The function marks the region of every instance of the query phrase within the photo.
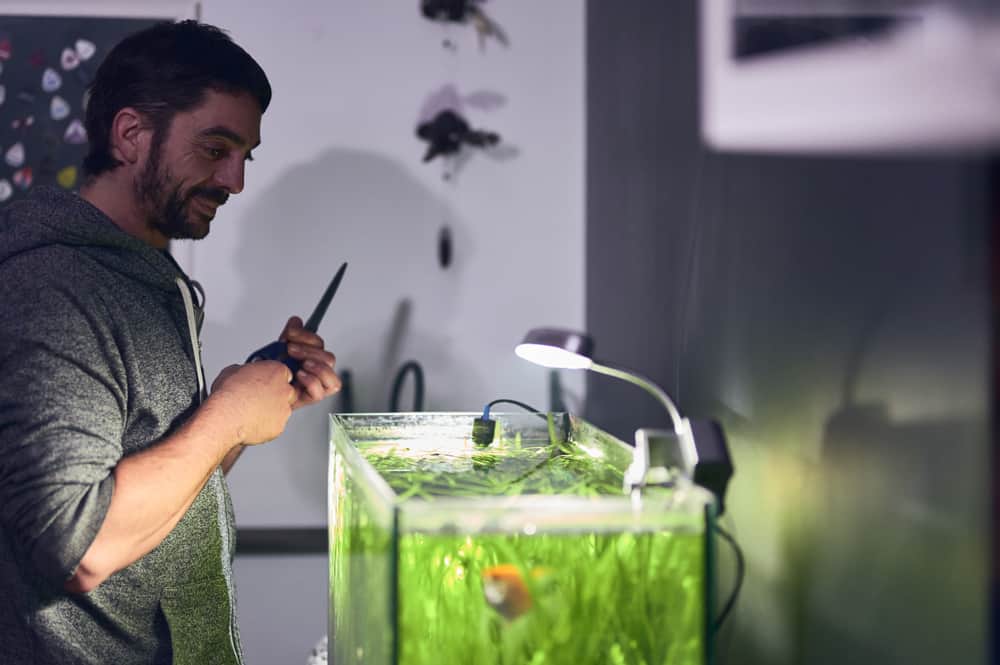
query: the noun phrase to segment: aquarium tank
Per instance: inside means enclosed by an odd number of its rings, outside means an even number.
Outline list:
[[[700,665],[712,662],[711,625],[714,576],[712,538],[715,510],[714,495],[682,478],[635,492],[625,491],[624,474],[632,459],[632,447],[579,418],[563,414],[494,414],[499,426],[490,445],[478,445],[471,440],[475,413],[395,413],[331,415],[329,507],[329,650],[333,663],[384,665],[577,665],[595,663],[618,665]]]

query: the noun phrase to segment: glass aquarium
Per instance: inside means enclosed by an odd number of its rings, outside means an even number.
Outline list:
[[[625,492],[623,476],[632,459],[631,447],[581,419],[563,414],[492,414],[499,424],[492,442],[484,447],[472,442],[473,423],[478,414],[465,413],[331,415],[329,512],[330,580],[329,648],[333,663],[385,665],[578,665],[597,663],[619,665],[699,665],[712,662],[710,630],[712,612],[714,499],[709,492],[680,478],[670,486]]]

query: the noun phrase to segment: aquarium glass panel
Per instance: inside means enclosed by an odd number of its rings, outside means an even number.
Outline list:
[[[335,458],[344,444],[358,470],[330,495],[340,503],[391,506],[381,512],[396,534],[381,541],[394,561],[386,567],[387,582],[351,579],[362,570],[356,566],[330,578],[345,589],[331,592],[333,650],[347,658],[370,653],[358,637],[391,634],[390,662],[413,665],[485,662],[498,665],[607,663],[699,665],[708,661],[706,625],[710,613],[705,516],[711,513],[711,495],[681,479],[678,486],[631,493],[624,491],[623,474],[631,460],[631,448],[582,420],[560,414],[492,414],[498,422],[497,434],[489,446],[477,446],[471,439],[474,414],[363,414],[332,417]],[[337,556],[354,561],[353,549],[367,543],[331,530],[331,571],[338,570]],[[370,610],[370,601],[353,596],[366,584],[372,589],[389,588],[388,617]],[[344,636],[353,641],[341,651],[336,644],[349,622],[336,620],[346,614],[354,621],[375,623],[366,629],[347,630]],[[367,489],[350,488],[352,484],[368,483]]]

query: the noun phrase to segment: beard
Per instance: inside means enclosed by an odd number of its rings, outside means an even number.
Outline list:
[[[210,217],[191,212],[190,205],[198,196],[203,197],[219,205],[224,204],[228,197],[228,192],[218,188],[195,186],[184,189],[181,183],[176,181],[167,166],[161,164],[162,145],[156,145],[153,150],[135,186],[135,194],[143,209],[147,226],[155,230],[170,239],[203,239],[209,232]]]

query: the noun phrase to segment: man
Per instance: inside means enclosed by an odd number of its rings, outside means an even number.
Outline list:
[[[220,205],[243,189],[245,163],[259,140],[261,116],[270,102],[270,85],[258,64],[220,30],[194,22],[158,25],[124,40],[112,50],[95,75],[86,117],[91,146],[83,167],[87,178],[79,196],[55,189],[43,189],[5,210],[0,221],[0,652],[0,662],[20,665],[86,663],[241,663],[231,576],[234,529],[224,474],[244,445],[263,443],[279,435],[293,409],[326,398],[340,388],[332,353],[293,316],[281,335],[303,367],[294,377],[285,365],[270,360],[225,369],[206,395],[199,354],[200,299],[193,285],[165,251],[171,238],[204,238]]]

